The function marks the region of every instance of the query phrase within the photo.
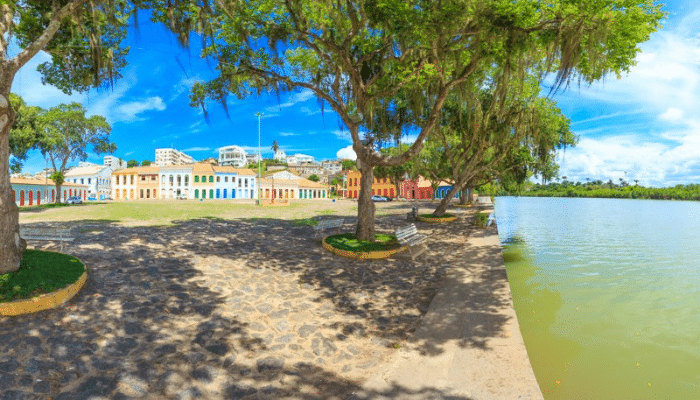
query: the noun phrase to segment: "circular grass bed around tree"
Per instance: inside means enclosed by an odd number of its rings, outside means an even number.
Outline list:
[[[15,300],[31,298],[44,294],[54,292],[78,281],[85,272],[85,265],[77,258],[64,254],[52,252],[27,249],[24,254],[20,266],[17,271],[0,275],[0,303],[10,302]]]
[[[395,235],[385,234],[375,234],[375,241],[357,240],[353,233],[348,233],[325,237],[322,242],[323,247],[335,254],[349,258],[362,259],[384,259],[405,249],[399,243]]]
[[[455,215],[446,213],[440,216],[436,216],[432,214],[422,214],[417,216],[416,219],[419,221],[433,223],[442,223],[455,221],[458,217]]]

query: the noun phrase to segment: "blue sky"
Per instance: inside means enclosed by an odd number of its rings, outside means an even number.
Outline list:
[[[250,152],[258,152],[258,122],[255,112],[262,112],[261,137],[263,156],[272,156],[270,147],[274,139],[289,154],[300,153],[312,155],[318,160],[352,156],[350,136],[341,130],[337,116],[327,106],[323,114],[314,96],[307,91],[239,100],[232,97],[229,101],[230,121],[220,106],[210,105],[210,124],[205,123],[201,110],[189,106],[188,89],[194,81],[212,76],[212,67],[200,59],[196,50],[186,51],[179,48],[174,37],[160,26],[148,24],[143,17],[138,35],[131,31],[128,40],[131,49],[123,76],[113,87],[69,96],[52,87],[42,85],[36,66],[49,58],[42,52],[20,71],[15,78],[13,90],[30,104],[47,108],[72,101],[82,102],[90,114],[105,115],[113,127],[111,139],[119,147],[115,155],[124,159],[153,160],[155,148],[174,147],[198,159],[217,156],[217,148],[228,145],[238,145]],[[642,45],[637,64],[628,75],[619,80],[612,76],[589,87],[573,87],[555,96],[559,106],[572,121],[572,129],[580,138],[579,145],[559,153],[560,174],[571,180],[638,179],[640,184],[651,186],[667,186],[683,183],[700,183],[700,43],[700,4],[693,0],[665,1],[665,10],[670,13],[663,28]],[[45,162],[39,153],[33,152],[23,171],[36,172],[44,168]],[[91,154],[88,161],[101,163],[103,157]]]

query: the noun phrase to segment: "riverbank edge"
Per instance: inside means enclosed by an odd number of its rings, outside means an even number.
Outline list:
[[[420,325],[406,346],[402,348],[363,385],[363,391],[382,394],[377,399],[395,399],[395,388],[409,389],[408,393],[403,391],[400,399],[423,399],[426,395],[463,396],[471,400],[488,399],[544,399],[530,362],[514,308],[497,228],[495,224],[484,229],[472,230],[465,241],[465,245],[471,247],[474,257],[465,260],[464,265],[452,265],[444,286],[438,291]],[[498,288],[496,296],[492,293],[475,293],[466,289],[480,286],[486,288]],[[487,299],[498,297],[501,306],[493,307]],[[484,326],[499,326],[491,331]],[[490,207],[483,211],[492,212],[494,208]],[[500,325],[493,321],[503,321]]]

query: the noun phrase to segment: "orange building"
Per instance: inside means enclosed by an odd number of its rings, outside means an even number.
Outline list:
[[[112,198],[116,200],[153,199],[158,198],[158,181],[159,167],[154,167],[149,166],[145,167],[136,167],[123,169],[116,171],[112,174]]]
[[[396,186],[387,178],[380,178],[374,177],[371,194],[374,195],[379,195],[391,198],[396,198]],[[346,177],[347,183],[346,198],[359,198],[360,189],[361,173],[358,171],[347,171]]]

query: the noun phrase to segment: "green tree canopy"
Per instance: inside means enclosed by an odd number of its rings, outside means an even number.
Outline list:
[[[207,100],[219,102],[225,107],[229,94],[242,98],[267,92],[311,90],[324,105],[331,106],[350,133],[362,176],[356,235],[361,239],[374,239],[374,206],[370,200],[374,166],[401,165],[419,152],[425,140],[437,126],[446,97],[477,74],[498,64],[502,73],[521,79],[526,70],[555,74],[555,88],[573,80],[592,82],[610,72],[622,74],[632,65],[640,42],[645,41],[656,28],[663,14],[653,0],[590,1],[528,0],[451,0],[435,1],[413,0],[348,0],[343,2],[310,0],[248,0],[232,2],[203,3],[183,8],[168,6],[155,11],[155,18],[168,24],[185,42],[194,30],[204,38],[203,55],[216,61],[218,74],[212,81],[195,83],[191,93],[191,104],[204,108]],[[401,155],[386,156],[377,151],[377,144],[407,134],[413,130],[418,138]],[[383,124],[376,129],[371,125],[376,122]]]
[[[315,182],[319,182],[320,181],[320,177],[318,176],[319,175],[313,174],[308,177],[308,180]]]
[[[127,168],[132,168],[137,167],[139,166],[139,162],[137,160],[133,159],[127,161]]]
[[[146,166],[150,166],[152,163],[152,161],[148,160],[144,160],[141,162],[141,166],[146,167]]]
[[[46,111],[43,116],[44,128],[38,146],[50,162],[55,172],[63,176],[68,162],[76,160],[86,161],[88,154],[88,147],[92,146],[92,151],[97,154],[112,153],[116,150],[116,145],[108,140],[111,131],[111,127],[103,116],[86,116],[84,107],[78,103],[61,104]],[[60,193],[60,184],[56,181],[57,193]]]
[[[17,173],[21,171],[23,161],[26,161],[29,150],[36,147],[42,128],[42,123],[41,116],[43,111],[40,107],[28,106],[21,97],[14,94],[10,94],[10,103],[15,113],[14,121],[9,136],[10,170]]]

